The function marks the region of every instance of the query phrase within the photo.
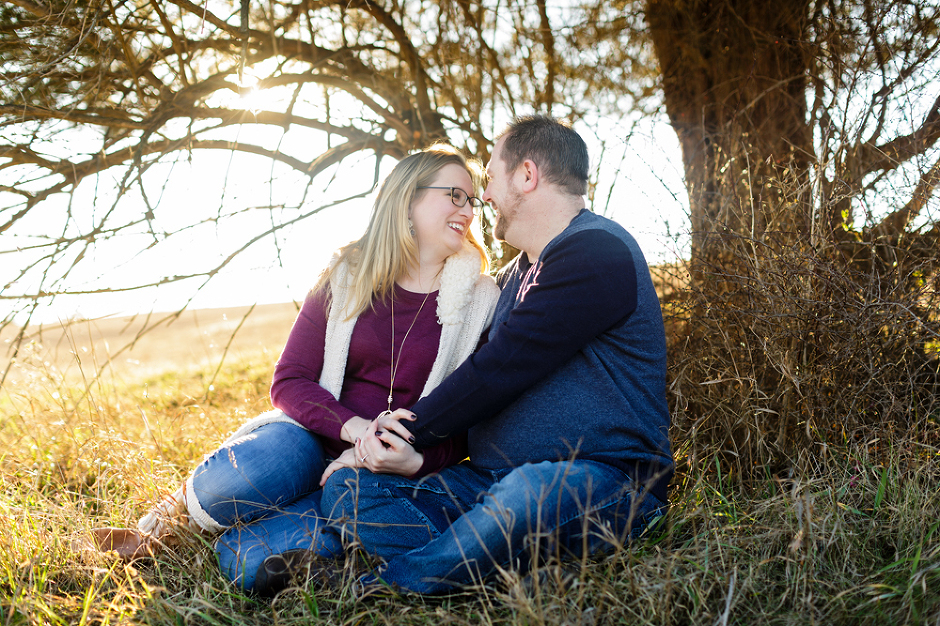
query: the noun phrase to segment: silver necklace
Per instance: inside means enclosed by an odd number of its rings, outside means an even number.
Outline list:
[[[399,348],[398,358],[396,363],[395,354],[394,338],[395,332],[394,301],[394,293],[391,294],[391,353],[389,394],[387,398],[387,410],[379,414],[380,417],[393,413],[391,407],[393,401],[394,385],[403,350],[404,344],[408,337],[430,295],[429,291],[425,297],[409,327],[404,336]]]

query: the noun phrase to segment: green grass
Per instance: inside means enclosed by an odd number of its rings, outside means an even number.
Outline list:
[[[559,567],[547,566],[540,577],[522,578],[511,571],[476,591],[442,598],[406,596],[358,601],[312,582],[305,589],[284,593],[272,603],[243,596],[217,573],[209,545],[194,540],[152,562],[126,566],[104,557],[74,553],[71,543],[92,526],[131,524],[164,494],[171,492],[202,455],[247,417],[266,409],[270,371],[244,362],[227,365],[206,390],[213,368],[130,383],[103,380],[70,387],[48,372],[37,371],[0,391],[0,624],[408,624],[441,626],[455,624],[762,624],[938,624],[940,618],[940,454],[937,449],[909,442],[850,443],[842,447],[819,447],[811,470],[744,483],[709,450],[680,455],[671,511],[663,534],[600,557]]]

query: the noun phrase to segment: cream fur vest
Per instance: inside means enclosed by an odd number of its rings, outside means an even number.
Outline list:
[[[425,396],[473,352],[482,333],[490,324],[499,291],[492,277],[479,274],[480,256],[468,243],[462,251],[448,258],[441,273],[441,284],[437,299],[437,316],[442,329],[437,356],[421,395]],[[338,399],[341,392],[350,342],[356,319],[347,319],[345,310],[348,298],[350,278],[345,266],[341,265],[335,269],[331,278],[332,304],[326,330],[326,342],[325,356],[319,384]]]

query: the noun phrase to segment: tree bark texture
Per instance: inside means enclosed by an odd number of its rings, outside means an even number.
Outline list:
[[[784,196],[778,181],[804,178],[812,152],[812,139],[807,119],[806,91],[809,56],[805,46],[809,3],[805,0],[787,0],[771,3],[746,0],[648,0],[647,15],[654,50],[660,64],[664,103],[680,142],[690,203],[693,259],[708,259],[717,250],[712,237],[726,233],[760,239],[771,233],[791,238],[808,226],[804,198]]]

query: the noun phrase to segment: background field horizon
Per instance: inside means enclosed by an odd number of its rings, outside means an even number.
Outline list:
[[[3,347],[3,369],[10,368],[5,385],[19,383],[32,371],[40,370],[61,375],[64,380],[72,382],[93,378],[96,372],[105,371],[112,377],[126,381],[136,381],[174,370],[189,370],[218,365],[222,361],[261,360],[273,367],[286,340],[301,303],[286,302],[273,304],[185,310],[181,312],[166,312],[47,323],[28,327],[17,360],[10,365],[11,348],[20,329],[9,327],[0,330],[0,343]]]
[[[10,363],[13,348],[21,328],[11,325],[0,329],[0,373],[9,367],[6,384],[24,379],[26,369],[38,367],[59,373],[65,380],[74,382],[91,376],[106,367],[114,377],[126,380],[137,380],[175,369],[190,370],[208,366],[218,366],[221,361],[235,362],[253,358],[268,361],[273,368],[303,301],[278,303],[206,308],[188,308],[181,311],[160,311],[124,316],[110,316],[48,322],[27,326],[16,362]],[[683,286],[685,273],[679,264],[664,264],[650,267],[660,299],[664,300]]]

